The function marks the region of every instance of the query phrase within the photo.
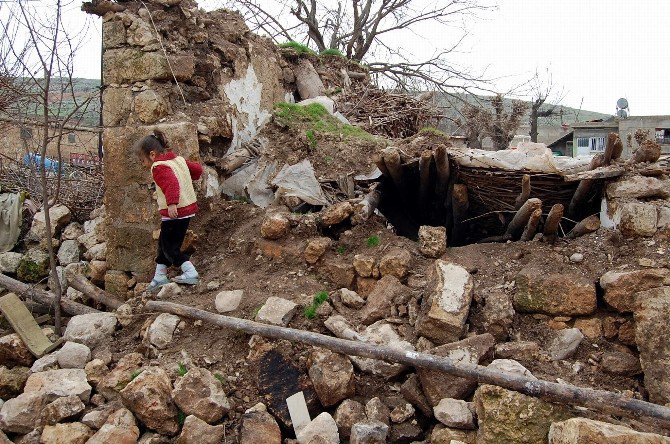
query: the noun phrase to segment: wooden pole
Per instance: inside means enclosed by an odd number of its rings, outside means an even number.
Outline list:
[[[531,190],[530,175],[525,174],[522,178],[522,190],[520,194],[515,201],[515,209],[518,210],[522,207],[525,202],[530,198]]]
[[[598,215],[593,215],[586,218],[581,221],[570,231],[566,237],[573,239],[596,231],[600,228],[601,224],[600,219]]]
[[[532,240],[535,235],[537,231],[537,228],[541,219],[542,213],[542,209],[538,208],[531,213],[531,215],[521,236],[520,241],[525,242]]]
[[[419,202],[419,208],[422,214],[426,213],[428,206],[428,199],[430,187],[430,171],[432,160],[432,153],[430,150],[426,150],[421,153],[419,164],[420,179]]]
[[[527,200],[517,212],[512,220],[509,224],[503,238],[507,240],[518,239],[531,216],[535,210],[542,208],[542,201],[537,198],[532,198]]]
[[[447,193],[447,187],[450,177],[450,168],[449,159],[446,147],[443,145],[439,145],[434,152],[434,158],[436,166],[438,178],[437,189],[437,193],[441,201],[443,200]]]
[[[467,212],[469,208],[469,199],[467,186],[464,184],[454,184],[451,196],[451,201],[453,224],[452,232],[449,239],[454,239],[458,245],[462,240],[464,231],[463,220],[465,220]]]
[[[385,162],[382,155],[380,154],[376,154],[372,157],[377,167],[383,175],[390,178],[391,176],[390,172],[386,166]]]
[[[314,346],[328,349],[338,353],[376,359],[444,372],[459,377],[473,379],[482,384],[491,384],[551,402],[588,407],[597,411],[643,420],[649,417],[654,425],[670,429],[670,408],[609,392],[533,379],[520,374],[504,372],[473,364],[453,361],[449,359],[429,354],[402,350],[383,345],[342,339],[312,332],[264,324],[248,320],[214,314],[206,311],[170,302],[150,301],[146,305],[146,311],[168,313],[204,321],[222,327],[270,338],[301,342]]]
[[[87,297],[96,301],[112,309],[116,309],[124,303],[124,302],[113,297],[103,290],[92,284],[83,276],[79,274],[71,274],[73,273],[67,275],[68,285],[73,288],[74,288],[82,293]]]
[[[377,208],[380,202],[381,196],[381,192],[377,188],[378,183],[371,185],[370,190],[356,206],[357,210],[352,219],[353,223],[361,223],[369,219]]]
[[[24,297],[29,298],[43,305],[52,306],[58,298],[51,293],[31,286],[0,273],[0,285],[15,293],[22,294]],[[71,315],[77,315],[100,312],[97,309],[63,298],[62,297],[60,305],[64,312]]]
[[[556,239],[559,226],[561,220],[563,216],[564,210],[564,206],[561,204],[556,204],[552,206],[552,207],[545,221],[543,232],[544,239],[549,243],[554,243]]]
[[[236,170],[245,164],[246,161],[250,159],[253,156],[247,148],[241,148],[225,156],[218,161],[218,164],[223,174],[230,175]]]

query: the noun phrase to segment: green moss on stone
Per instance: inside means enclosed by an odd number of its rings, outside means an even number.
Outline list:
[[[343,123],[336,118],[329,114],[325,107],[319,103],[314,103],[304,106],[282,102],[275,105],[274,110],[274,117],[276,122],[284,126],[290,126],[303,125],[307,127],[307,131],[312,131],[312,133],[333,134],[341,135],[345,138],[353,138],[372,141],[376,140],[375,136],[361,129],[361,128]]]
[[[27,258],[23,258],[20,262],[17,271],[17,276],[20,281],[28,283],[37,283],[48,276],[48,263],[37,263]]]

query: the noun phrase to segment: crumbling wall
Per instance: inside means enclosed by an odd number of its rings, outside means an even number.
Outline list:
[[[158,222],[149,173],[142,168],[131,151],[133,143],[157,126],[165,131],[175,151],[186,157],[211,163],[253,137],[270,117],[273,104],[286,98],[282,69],[285,65],[271,41],[251,33],[239,14],[228,10],[204,12],[191,0],[154,1],[150,2],[117,2],[103,17],[103,54],[102,67],[105,183],[107,191],[105,198],[109,227],[108,257],[109,269],[143,275],[152,268],[153,244],[152,234]],[[213,169],[208,169],[208,175],[217,175]]]

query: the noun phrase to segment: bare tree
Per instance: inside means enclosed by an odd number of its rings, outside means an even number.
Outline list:
[[[376,75],[379,81],[404,90],[426,89],[444,91],[455,88],[466,89],[482,80],[482,75],[474,75],[450,61],[450,56],[458,48],[464,36],[463,22],[489,7],[482,4],[483,0],[447,0],[426,2],[422,0],[346,0],[334,1],[298,0],[223,0],[226,6],[241,12],[254,31],[264,32],[278,42],[291,40],[303,42],[317,51],[337,49],[350,59],[367,63],[371,73]],[[426,60],[419,60],[409,51],[401,48],[390,40],[401,31],[421,36],[421,27],[441,25],[445,32],[444,42],[454,33],[455,28],[461,28],[458,35],[448,48],[437,52]]]
[[[537,142],[538,138],[538,120],[541,118],[549,118],[559,112],[559,105],[563,97],[563,91],[557,91],[551,73],[547,67],[545,75],[541,75],[537,70],[530,84],[531,85],[532,97],[530,104],[529,122],[530,130],[529,134],[532,142]],[[551,98],[551,103],[546,102]]]
[[[55,311],[55,325],[57,332],[61,332],[61,319],[60,300],[64,290],[59,279],[53,241],[54,232],[49,210],[58,200],[62,172],[61,143],[68,127],[79,123],[93,97],[80,98],[75,92],[73,69],[75,53],[85,34],[83,29],[73,34],[68,29],[63,20],[63,11],[69,4],[59,0],[42,1],[38,4],[20,0],[8,6],[0,20],[0,27],[4,35],[15,36],[14,40],[6,42],[3,63],[9,75],[8,83],[15,85],[21,83],[28,92],[14,99],[20,106],[8,107],[3,110],[12,120],[26,124],[37,130],[34,135],[35,145],[31,147],[26,143],[26,152],[31,155],[33,150],[39,153],[38,164],[33,170],[39,175],[41,187],[41,202],[45,216],[46,232],[46,241],[53,292],[56,296]],[[58,171],[48,173],[46,163],[48,146],[56,152]],[[48,174],[56,174],[56,187],[49,187]]]
[[[508,149],[510,143],[519,127],[522,119],[528,107],[527,103],[519,100],[513,100],[509,108],[505,106],[504,95],[498,94],[489,99],[488,105],[480,105],[466,104],[461,111],[463,118],[461,125],[468,139],[468,146],[472,148],[481,148],[481,139],[488,137],[492,140],[494,151]]]

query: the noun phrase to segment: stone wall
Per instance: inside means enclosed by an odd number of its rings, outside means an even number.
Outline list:
[[[127,272],[143,277],[152,269],[155,245],[151,234],[158,226],[159,219],[152,195],[150,173],[142,168],[131,151],[134,142],[158,127],[165,131],[175,151],[186,157],[210,163],[254,137],[271,115],[272,106],[286,97],[282,70],[286,65],[271,42],[250,32],[240,15],[226,10],[204,12],[191,0],[154,0],[146,2],[121,2],[116,6],[123,11],[109,12],[103,16],[103,109],[106,196],[105,201],[108,218],[108,263],[111,270]],[[217,174],[212,168],[208,174]]]

